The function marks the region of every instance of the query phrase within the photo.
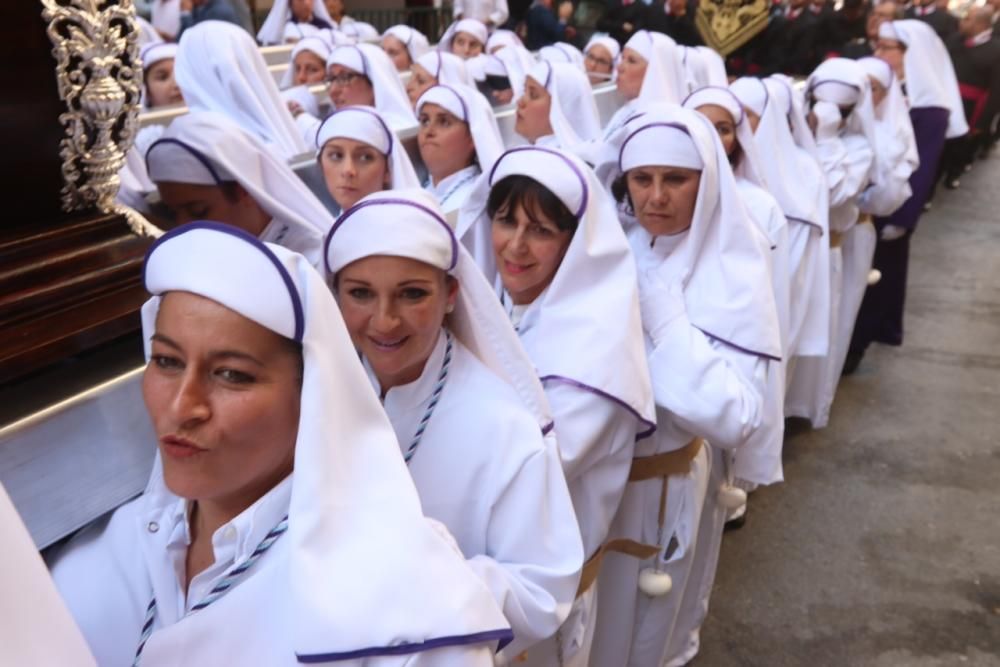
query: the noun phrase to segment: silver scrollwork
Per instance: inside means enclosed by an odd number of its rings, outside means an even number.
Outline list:
[[[141,72],[138,55],[138,29],[132,0],[42,0],[44,18],[47,23],[47,33],[53,44],[53,55],[57,62],[56,74],[60,97],[66,102],[67,110],[59,119],[66,131],[60,145],[63,178],[62,205],[67,212],[95,206],[104,213],[119,211],[114,201],[120,184],[119,173],[136,132]]]

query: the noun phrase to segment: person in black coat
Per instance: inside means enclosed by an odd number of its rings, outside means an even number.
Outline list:
[[[697,0],[654,0],[646,9],[643,21],[642,28],[652,31],[660,32],[670,37],[678,44],[685,46],[697,46],[702,45],[703,41],[694,24],[694,15],[697,8]]]
[[[935,0],[915,0],[913,6],[905,11],[905,18],[914,18],[928,23],[943,41],[947,42],[950,37],[958,31],[958,19],[948,11],[938,9],[937,5]]]
[[[903,7],[892,0],[887,0],[878,4],[867,12],[863,36],[857,37],[843,41],[841,46],[835,54],[846,58],[857,59],[874,55],[874,47],[878,40],[879,27],[882,22],[903,19]]]
[[[643,27],[647,6],[640,0],[611,0],[603,16],[597,21],[596,26],[597,31],[607,33],[623,46],[631,38],[635,31]]]
[[[808,76],[819,63],[822,54],[818,54],[816,49],[820,20],[809,8],[807,0],[790,0],[783,16],[783,23],[779,25],[778,35],[781,43],[780,58],[777,71],[793,76]]]
[[[558,17],[552,7],[555,0],[535,0],[524,17],[524,22],[527,33],[524,42],[529,51],[536,51],[544,46],[548,46],[557,42],[567,42],[576,37],[576,29],[568,24],[573,15],[573,3],[568,0],[563,0],[559,4]]]

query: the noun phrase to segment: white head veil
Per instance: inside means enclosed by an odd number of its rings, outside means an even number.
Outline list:
[[[578,66],[568,63],[543,61],[538,63],[527,74],[546,90],[551,97],[549,120],[560,146],[565,149],[572,150],[580,143],[599,139],[602,130],[592,88],[586,74]]]
[[[969,130],[953,65],[947,49],[932,27],[923,21],[912,19],[881,23],[879,37],[901,42],[907,47],[904,56],[905,87],[911,108],[937,107],[950,111],[947,138],[955,138],[965,135]]]
[[[298,23],[290,22],[285,24],[282,34],[282,43],[296,42],[307,37],[319,37],[322,33],[323,29],[319,28],[314,25],[307,23]]]
[[[451,53],[452,49],[452,43],[457,32],[464,32],[472,36],[483,45],[483,52],[485,53],[488,40],[488,30],[485,24],[477,19],[465,18],[454,22],[447,28],[438,45],[438,49]]]
[[[539,50],[538,57],[541,60],[556,63],[561,63],[573,65],[582,71],[584,70],[584,55],[581,51],[571,44],[564,42],[557,42],[557,43],[543,47]]]
[[[642,103],[667,103],[680,104],[687,94],[685,83],[686,77],[681,54],[677,45],[672,39],[661,33],[639,30],[628,40],[624,47],[637,51],[647,62],[647,67],[638,99]]]
[[[333,138],[345,138],[368,144],[386,156],[389,166],[391,181],[390,188],[419,188],[420,184],[412,163],[406,151],[379,112],[371,107],[361,106],[349,106],[335,111],[322,122],[317,132],[317,159],[322,159],[321,153],[324,145]]]
[[[193,112],[175,119],[160,139],[153,143],[146,152],[146,167],[153,182],[172,182],[216,186],[226,182],[238,182],[277,223],[289,226],[276,242],[304,255],[317,267],[321,266],[322,238],[334,222],[333,217],[293,171],[261,142],[221,114],[206,112]]]
[[[732,116],[736,132],[736,139],[741,151],[741,156],[734,174],[765,190],[768,188],[754,136],[745,112],[738,98],[726,87],[709,86],[693,92],[683,103],[684,108],[694,110],[706,105],[714,105],[723,108]]]
[[[487,40],[485,52],[492,53],[494,49],[510,46],[514,46],[524,48],[523,42],[517,34],[511,30],[499,29],[492,32]]]
[[[730,87],[743,106],[751,110],[761,118],[753,137],[760,151],[766,151],[771,158],[760,162],[770,193],[775,197],[787,218],[817,227],[825,234],[828,222],[828,187],[819,165],[812,156],[796,145],[787,118],[787,107],[781,108],[770,96],[769,88],[762,79],[747,77],[736,80]],[[812,167],[805,173],[803,166],[803,160],[810,160]],[[802,180],[811,174],[816,177],[816,183]]]
[[[876,155],[881,156],[878,173],[874,174],[872,192],[865,195],[862,202],[862,209],[877,215],[888,215],[895,211],[912,193],[908,183],[909,176],[919,167],[919,157],[916,146],[916,141],[907,103],[891,67],[880,58],[868,57],[857,61],[869,77],[876,79],[886,89],[886,96],[875,110]],[[905,183],[905,187],[897,187],[894,192],[885,191],[881,185],[893,183]]]
[[[164,41],[152,24],[140,16],[136,16],[136,20],[139,27],[139,32],[138,41],[140,50],[152,44],[159,43]]]
[[[386,255],[404,257],[430,264],[457,278],[459,289],[454,311],[447,317],[448,328],[477,358],[516,390],[525,406],[537,420],[541,430],[552,424],[551,411],[537,375],[494,291],[466,249],[459,243],[432,195],[421,189],[374,193],[366,197],[340,217],[326,239],[325,250],[327,272],[334,275],[353,261],[373,255]]]
[[[56,588],[38,550],[5,490],[0,483],[0,542],[4,547],[3,566],[0,570],[0,618],[4,619],[0,627],[0,656],[6,665],[70,665],[74,667],[96,667],[96,662],[84,638]]]
[[[416,126],[416,120],[405,89],[391,60],[380,46],[369,44],[360,44],[335,47],[327,60],[327,66],[339,65],[364,75],[371,81],[374,93],[375,107],[393,129],[399,129]]]
[[[320,36],[314,36],[312,37],[306,37],[298,41],[292,49],[288,67],[285,71],[280,85],[283,90],[292,86],[294,82],[295,66],[295,58],[305,50],[317,56],[325,63],[329,57],[330,53],[330,48],[326,41]]]
[[[244,129],[267,142],[287,160],[305,153],[308,149],[252,37],[238,25],[220,21],[205,21],[185,30],[181,38],[175,66],[175,78],[190,111],[215,111],[228,116]]]
[[[435,104],[445,109],[457,118],[467,123],[474,144],[478,162],[482,171],[488,171],[504,149],[502,138],[492,108],[484,96],[476,90],[467,86],[457,85],[453,86],[438,84],[425,91],[418,100],[416,106],[418,114],[423,105],[428,103]]]
[[[655,412],[639,315],[635,263],[615,211],[614,203],[585,163],[568,153],[538,146],[523,146],[506,151],[489,172],[484,173],[462,209],[457,234],[467,246],[473,244],[489,279],[499,281],[492,259],[492,248],[483,248],[483,240],[489,238],[491,223],[486,207],[492,186],[510,175],[528,176],[553,192],[580,222],[552,282],[531,307],[538,307],[538,324],[522,337],[543,382],[564,382],[601,395],[628,410],[641,424],[640,431],[648,435],[655,427]]]
[[[510,629],[489,592],[456,551],[423,516],[418,497],[391,426],[358,359],[332,294],[320,274],[300,256],[281,247],[262,243],[236,229],[202,221],[168,232],[150,248],[145,265],[145,286],[153,296],[142,308],[144,341],[153,333],[162,294],[180,290],[206,297],[287,338],[302,344],[303,370],[300,408],[285,554],[288,562],[275,576],[287,578],[287,584],[266,589],[276,600],[261,600],[287,608],[294,617],[287,641],[290,661],[315,662],[403,654],[475,641],[510,640]],[[157,464],[145,495],[171,498]]]
[[[611,56],[612,71],[609,77],[610,80],[615,80],[617,76],[617,66],[621,52],[621,47],[617,40],[605,34],[598,33],[593,35],[582,51],[586,55],[594,45],[598,45],[603,47],[608,51]]]
[[[151,4],[151,22],[155,29],[165,34],[175,38],[180,29],[181,20],[181,16],[180,0],[154,0]]]
[[[461,85],[473,87],[475,84],[466,67],[466,61],[451,53],[437,50],[432,50],[415,59],[415,63],[423,67],[440,85]]]
[[[699,113],[670,105],[659,105],[630,121],[616,138],[625,137],[618,145],[618,173],[624,173],[635,167],[657,165],[686,167],[702,171],[691,225],[677,248],[660,265],[646,269],[656,271],[665,286],[679,282],[683,290],[688,317],[693,325],[711,337],[748,353],[775,360],[781,359],[781,333],[768,262],[767,247],[741,201],[740,194],[716,129]],[[648,238],[648,234],[638,225],[635,232]]]
[[[263,45],[278,44],[284,42],[284,33],[286,25],[290,22],[294,23],[290,6],[290,0],[274,0],[271,10],[257,34],[257,41]],[[313,7],[313,18],[326,22],[331,29],[337,25],[328,12],[323,0],[314,0]]]
[[[818,161],[818,148],[812,131],[809,127],[806,117],[804,94],[793,86],[793,80],[785,75],[781,74],[775,74],[765,80],[767,90],[777,108],[787,110],[786,115],[790,123],[795,144],[804,150],[811,156]]]
[[[854,106],[846,125],[847,130],[864,136],[874,155],[870,175],[870,180],[886,166],[882,162],[885,156],[880,156],[876,141],[875,118],[871,95],[871,86],[864,69],[854,60],[842,58],[831,58],[820,64],[809,77],[807,81],[808,94],[817,100],[829,102],[840,107]]]
[[[431,49],[427,37],[421,32],[407,25],[399,24],[389,28],[383,33],[382,38],[390,35],[396,38],[405,46],[410,57],[411,61],[415,62],[418,58],[426,53]]]
[[[149,102],[149,98],[145,82],[145,75],[152,66],[161,61],[171,59],[176,59],[178,49],[178,45],[174,43],[170,43],[161,41],[150,43],[143,47],[140,53],[140,59],[142,63],[143,78],[142,93],[142,103],[145,108],[148,108]]]

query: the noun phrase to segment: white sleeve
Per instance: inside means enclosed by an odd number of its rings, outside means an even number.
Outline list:
[[[293,119],[298,128],[303,139],[308,147],[312,148],[316,146],[317,133],[321,124],[321,121],[307,112],[304,111]]]
[[[364,667],[494,667],[493,646],[480,645],[457,646],[424,651],[404,657],[389,656],[371,659],[364,661]]]
[[[502,653],[513,657],[534,644],[554,634],[568,615],[575,596],[583,560],[583,549],[572,503],[555,447],[548,444],[527,459],[506,480],[498,480],[500,486],[493,495],[494,505],[487,532],[487,555],[475,555],[467,561],[492,593],[514,632],[514,640]]]
[[[547,381],[544,387],[551,407],[562,464],[580,526],[587,558],[605,540],[625,489],[634,451],[636,434],[640,429],[640,422],[634,414],[605,397],[560,381]]]
[[[496,27],[499,27],[507,21],[509,14],[507,0],[495,0],[494,5],[494,10],[489,14],[489,18]]]
[[[670,322],[649,357],[649,363],[655,399],[658,406],[670,412],[684,430],[706,438],[714,446],[730,449],[741,445],[761,425],[767,370],[767,361],[755,355],[744,353],[726,344],[711,339],[691,324],[685,313]]]

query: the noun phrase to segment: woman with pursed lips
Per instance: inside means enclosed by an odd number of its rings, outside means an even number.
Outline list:
[[[417,58],[429,51],[430,47],[426,36],[422,33],[407,25],[397,25],[389,28],[383,33],[381,43],[383,49],[393,62],[398,72],[408,71]]]
[[[679,48],[673,40],[664,34],[639,29],[626,43],[619,58],[616,71],[616,85],[619,93],[626,101],[605,125],[603,137],[606,142],[635,112],[640,104],[674,103],[679,105],[686,96],[686,76]]]
[[[611,534],[656,547],[651,561],[609,557],[600,577],[602,595],[593,664],[688,664],[698,651],[698,632],[707,612],[706,597],[712,586],[726,512],[745,500],[745,493],[731,486],[731,456],[767,422],[764,397],[770,373],[777,372],[781,354],[780,328],[763,244],[740,199],[728,161],[715,130],[701,114],[670,105],[650,106],[613,136],[613,192],[624,208],[623,217],[634,217],[629,237],[638,268],[640,308],[656,409],[657,434],[636,444],[637,460],[646,464],[634,468]]]
[[[420,125],[417,139],[420,156],[429,174],[427,189],[436,199],[446,215],[460,208],[483,170],[488,170],[503,151],[502,139],[489,103],[477,90],[463,86],[434,86],[423,94],[417,104],[418,118]]]
[[[417,176],[406,152],[379,113],[370,107],[346,107],[333,112],[319,127],[316,143],[319,163],[327,189],[341,211],[346,210],[371,193],[387,189],[419,187]]]
[[[553,412],[562,465],[571,492],[587,560],[571,615],[558,634],[527,653],[527,665],[587,665],[602,591],[595,583],[609,529],[627,482],[636,438],[648,436],[654,428],[654,412],[639,318],[634,260],[610,199],[585,163],[565,152],[539,147],[520,147],[507,151],[479,183],[462,211],[458,228],[467,247],[474,247],[489,280],[502,286],[501,298],[540,377]]]
[[[552,420],[540,383],[491,288],[451,230],[429,193],[418,190],[401,190],[369,196],[343,214],[327,239],[328,269],[344,320],[398,437],[425,512],[448,527],[469,564],[491,590],[514,630],[515,639],[498,658],[505,662],[556,631],[568,611],[578,584],[583,555],[570,497],[559,463],[558,446],[550,433]]]
[[[367,380],[333,298],[319,273],[300,255],[215,222],[197,222],[165,234],[149,249],[144,272],[145,287],[153,296],[141,310],[148,363],[142,377],[142,394],[159,447],[145,493],[78,533],[55,558],[52,575],[100,665],[244,665],[351,664],[361,654],[365,665],[493,665],[492,652],[513,636],[490,592],[457,552],[440,524],[424,517],[393,432]],[[387,604],[400,614],[384,614]]]
[[[582,144],[600,139],[601,128],[596,104],[591,87],[585,74],[576,66],[566,63],[539,62],[529,72],[525,82],[525,93],[518,99],[515,127],[515,131],[533,144],[573,151]]]
[[[432,50],[417,58],[410,68],[411,75],[406,85],[406,91],[411,104],[416,108],[417,101],[426,90],[435,85],[463,86],[474,87],[474,82],[467,69],[465,61],[453,54],[437,50]]]

